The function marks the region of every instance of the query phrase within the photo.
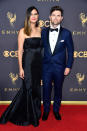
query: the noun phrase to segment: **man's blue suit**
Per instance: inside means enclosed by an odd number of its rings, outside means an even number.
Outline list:
[[[60,102],[61,104],[62,92],[62,86],[64,78],[64,71],[66,67],[69,68],[73,67],[72,66],[73,60],[73,54],[74,50],[72,36],[70,31],[62,27],[60,27],[60,30],[57,42],[53,53],[52,54],[49,42],[49,29],[51,28],[47,27],[49,28],[44,28],[42,31],[42,41],[44,50],[43,63],[43,76],[42,74],[43,82],[43,98],[44,112],[49,112],[50,110],[51,93],[52,85],[52,80],[54,84],[54,98],[53,111],[55,112],[59,112]]]

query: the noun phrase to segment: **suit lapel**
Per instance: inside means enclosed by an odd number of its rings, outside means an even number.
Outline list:
[[[51,49],[49,41],[49,31],[50,27],[48,27],[47,30],[47,42],[48,46],[47,44],[49,52],[52,56],[52,54]]]
[[[54,49],[53,56],[55,54],[58,46],[59,46],[59,41],[61,40],[62,34],[61,36],[62,28],[63,27],[60,27],[59,36],[58,36],[56,44]]]

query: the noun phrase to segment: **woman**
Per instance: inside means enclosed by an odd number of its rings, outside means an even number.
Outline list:
[[[19,70],[19,74],[23,81],[23,86],[22,86],[17,94],[10,105],[8,107],[0,119],[0,123],[3,124],[9,121],[17,125],[24,125],[22,126],[33,124],[31,125],[38,126],[39,124],[39,120],[41,116],[41,112],[40,105],[41,107],[40,95],[41,93],[40,88],[41,70],[41,63],[42,58],[41,53],[42,48],[41,41],[41,30],[39,26],[38,25],[39,12],[38,11],[35,7],[31,6],[33,7],[28,8],[26,12],[26,16],[25,21],[24,28],[20,29],[18,37],[18,54]]]

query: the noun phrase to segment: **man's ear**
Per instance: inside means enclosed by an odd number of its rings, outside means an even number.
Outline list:
[[[49,20],[51,16],[49,14]]]
[[[63,17],[62,15],[62,19],[63,21]]]

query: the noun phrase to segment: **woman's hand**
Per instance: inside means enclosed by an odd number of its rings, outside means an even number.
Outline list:
[[[19,74],[20,78],[24,79],[24,70],[22,69],[20,69]]]

